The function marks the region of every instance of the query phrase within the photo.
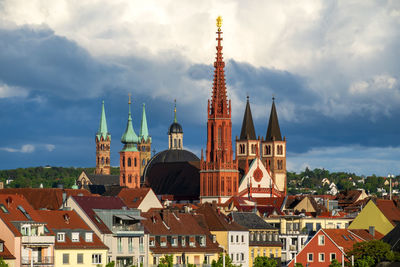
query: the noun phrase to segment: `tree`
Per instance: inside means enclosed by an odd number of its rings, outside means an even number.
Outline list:
[[[0,258],[0,267],[8,267],[9,266],[4,260],[1,256]]]
[[[172,267],[173,265],[173,256],[171,255],[166,255],[162,258],[160,258],[160,264],[158,264],[158,267]]]
[[[217,261],[213,260],[211,266],[214,267],[223,267],[223,256],[221,252]],[[237,267],[236,265],[232,264],[232,261],[228,255],[225,255],[225,267]]]
[[[328,266],[331,267],[341,267],[342,266],[341,263],[339,263],[337,259],[334,259],[330,262],[332,263]]]
[[[114,267],[115,266],[115,262],[113,261],[109,262],[107,265],[106,263],[106,267]]]
[[[296,262],[295,267],[305,267],[301,264],[303,263],[297,263]]]
[[[277,265],[277,261],[275,259],[266,257],[257,256],[254,261],[253,266],[254,267],[276,267]]]
[[[383,261],[393,261],[394,257],[394,253],[391,250],[390,245],[380,240],[370,240],[372,241],[365,242],[355,243],[352,250],[348,253],[348,257],[354,256],[355,265],[358,266],[373,266],[373,265]]]

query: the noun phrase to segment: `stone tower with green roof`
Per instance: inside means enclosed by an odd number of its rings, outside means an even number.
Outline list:
[[[139,139],[135,132],[133,128],[132,122],[131,109],[131,100],[129,95],[129,101],[128,103],[129,107],[128,120],[126,128],[124,133],[122,136],[121,141],[124,145],[122,150],[120,152],[120,186],[126,186],[129,188],[140,188],[140,153],[137,148],[137,146]]]
[[[151,156],[151,146],[152,140],[150,134],[149,136],[147,121],[145,109],[145,104],[143,103],[141,126],[138,139],[138,144],[137,146],[140,153],[140,174],[142,177],[144,169],[148,161],[150,160]]]
[[[104,105],[104,101],[102,101],[102,109],[99,128],[96,134],[95,140],[96,144],[96,167],[95,174],[99,174],[110,175],[110,148],[111,136],[109,132],[108,133],[106,118]]]

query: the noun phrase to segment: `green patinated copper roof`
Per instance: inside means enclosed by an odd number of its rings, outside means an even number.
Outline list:
[[[108,132],[106,118],[104,105],[104,101],[102,101],[102,109],[100,123],[98,131],[96,135],[96,137],[99,141],[102,136],[104,140],[106,140],[108,136],[109,137],[111,141],[111,136]]]
[[[142,139],[147,140],[149,137],[147,122],[145,109],[145,105],[143,102],[143,108],[142,115],[141,126],[139,134],[139,138]]]
[[[129,99],[129,107],[128,120],[125,132],[121,138],[121,141],[124,145],[125,143],[123,150],[121,151],[137,151],[137,149],[135,145],[136,144],[138,143],[138,137],[135,132],[133,128],[132,122],[131,111],[131,103]]]

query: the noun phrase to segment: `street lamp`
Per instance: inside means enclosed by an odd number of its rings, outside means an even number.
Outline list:
[[[392,200],[392,178],[394,178],[394,175],[392,174],[388,174],[388,175],[390,186],[389,193],[390,191],[390,200]]]

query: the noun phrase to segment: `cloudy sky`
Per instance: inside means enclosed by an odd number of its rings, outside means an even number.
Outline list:
[[[332,1],[326,0],[284,1],[160,1],[104,0],[82,1],[78,0],[52,1],[0,0],[0,169],[45,165],[62,166],[95,166],[94,137],[98,127],[102,100],[105,101],[108,126],[112,136],[112,165],[119,165],[120,138],[126,126],[128,93],[132,93],[135,131],[139,130],[142,103],[146,103],[148,124],[155,151],[161,151],[167,147],[167,129],[173,119],[173,101],[177,98],[178,118],[184,129],[184,146],[198,155],[206,142],[206,105],[211,93],[215,44],[215,18],[219,15],[223,16],[224,48],[228,93],[233,105],[233,136],[239,135],[247,94],[250,99],[257,135],[265,137],[272,98],[275,94],[282,134],[287,137],[288,169],[292,171],[302,171],[306,166],[324,168],[333,171],[350,171],[365,175],[376,174],[400,173],[400,1]]]

